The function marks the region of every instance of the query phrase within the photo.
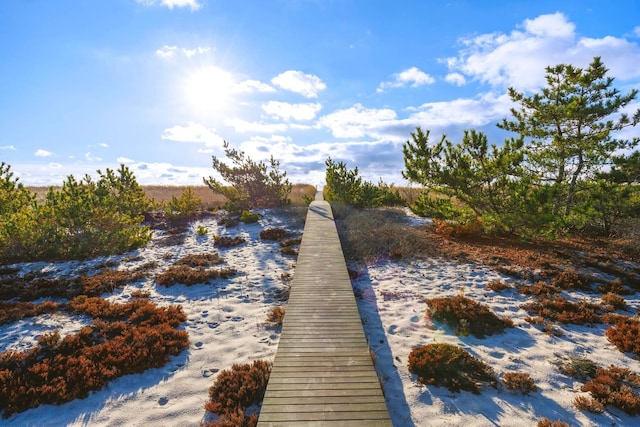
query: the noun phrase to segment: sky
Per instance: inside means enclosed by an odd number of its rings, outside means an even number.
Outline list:
[[[272,154],[293,183],[323,184],[327,157],[356,168],[364,179],[404,185],[402,146],[418,126],[429,131],[435,143],[443,134],[456,143],[467,128],[485,132],[493,144],[512,136],[494,126],[510,114],[509,86],[530,95],[544,86],[545,67],[563,63],[586,68],[596,55],[601,57],[620,92],[640,89],[640,3],[636,0],[529,0],[525,1],[417,0],[0,0],[0,158],[25,185],[61,185],[70,174],[77,178],[126,165],[143,185],[203,185],[202,177],[217,176],[212,167],[212,156],[224,158],[224,140],[256,161],[267,161]],[[640,127],[625,130],[623,138],[640,135]],[[640,107],[637,99],[627,110]]]

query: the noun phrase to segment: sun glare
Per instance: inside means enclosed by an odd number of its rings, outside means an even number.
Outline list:
[[[189,108],[193,109],[195,113],[206,115],[219,112],[227,107],[232,98],[235,84],[233,77],[229,72],[214,66],[208,66],[194,71],[187,75],[184,90],[184,95]]]

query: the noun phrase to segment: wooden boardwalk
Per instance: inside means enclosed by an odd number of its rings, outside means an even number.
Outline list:
[[[320,195],[310,204],[278,348],[259,418],[258,427],[285,426],[365,426],[369,427],[392,426],[389,414],[372,361],[360,318],[330,206]]]

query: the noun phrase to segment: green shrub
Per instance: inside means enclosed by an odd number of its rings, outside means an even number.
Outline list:
[[[240,221],[246,224],[250,224],[258,222],[260,220],[261,216],[260,214],[252,212],[245,210],[243,210],[240,216]]]
[[[225,141],[224,145],[226,157],[231,161],[232,167],[213,155],[212,159],[213,167],[229,185],[225,185],[220,181],[212,177],[203,178],[205,184],[216,193],[224,195],[229,201],[224,207],[228,210],[234,212],[256,208],[273,208],[289,204],[288,196],[293,186],[286,177],[286,172],[279,169],[280,163],[271,157],[268,165],[263,162],[255,162],[240,151],[230,148],[229,143]]]
[[[0,261],[17,261],[63,259],[83,259],[96,256],[117,254],[146,245],[151,237],[149,228],[141,225],[144,212],[150,208],[151,204],[129,170],[123,164],[117,172],[107,169],[105,173],[98,171],[100,178],[96,183],[88,175],[79,181],[70,175],[60,189],[49,188],[43,205],[36,204],[35,198],[14,179],[7,166],[3,163],[0,168],[0,213]],[[6,199],[13,200],[4,206]]]
[[[165,205],[164,210],[166,216],[171,219],[182,219],[191,217],[195,215],[202,202],[200,198],[196,197],[194,191],[191,187],[187,187],[182,192],[180,197],[173,196],[170,202]]]
[[[381,181],[376,185],[368,181],[364,181],[358,175],[358,169],[357,167],[352,170],[347,169],[345,163],[341,162],[335,163],[330,157],[325,161],[326,168],[326,184],[323,190],[325,200],[329,202],[344,202],[357,207],[404,206],[406,203],[397,190],[393,191],[392,186],[388,185]]]
[[[421,384],[446,387],[451,391],[456,392],[463,390],[479,394],[481,383],[489,383],[495,386],[497,382],[492,368],[482,361],[474,357],[460,347],[449,344],[432,344],[414,348],[410,353],[408,366],[410,372],[416,375]]]

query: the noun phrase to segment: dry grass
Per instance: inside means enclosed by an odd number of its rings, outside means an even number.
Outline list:
[[[368,209],[360,210],[341,203],[332,203],[332,207],[345,256],[352,260],[373,260],[386,257],[401,258],[416,256],[425,256],[433,253],[433,247],[432,240],[427,238],[426,229],[414,227],[407,223],[403,212],[393,209]]]
[[[189,187],[193,189],[195,198],[201,199],[201,208],[207,210],[218,208],[228,201],[224,196],[215,193],[208,187],[203,185],[189,186],[173,186],[151,185],[143,185],[142,187],[145,192],[146,196],[152,199],[159,204],[170,202],[174,196],[179,198],[184,190]],[[289,196],[291,200],[292,205],[304,205],[303,195],[314,196],[316,192],[316,187],[309,184],[294,184],[291,192]],[[38,203],[44,202],[49,187],[36,186],[27,188],[36,194]],[[57,189],[60,187],[53,187]]]

